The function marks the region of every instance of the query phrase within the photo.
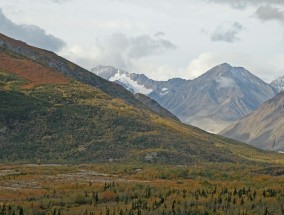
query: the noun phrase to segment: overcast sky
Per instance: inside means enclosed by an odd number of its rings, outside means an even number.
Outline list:
[[[240,66],[244,67],[267,82],[284,75],[284,0],[0,0],[0,32],[33,45],[51,50],[87,69],[94,68],[97,64],[114,66],[132,72],[143,73],[157,80],[164,80],[175,77],[190,79],[195,78],[214,66],[226,62],[234,66]]]

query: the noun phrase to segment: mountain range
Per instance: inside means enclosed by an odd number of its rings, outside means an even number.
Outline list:
[[[140,74],[131,73],[117,69],[113,67],[107,67],[101,66],[91,69],[92,72],[103,78],[120,84],[131,92],[145,94],[157,101],[160,105],[168,110],[178,117],[183,122],[200,128],[215,133],[219,132],[231,124],[255,110],[263,103],[274,96],[279,91],[272,86],[266,83],[242,67],[233,67],[227,63],[216,66],[194,80],[188,80],[177,78],[166,81],[155,81],[148,78],[144,75]]]
[[[256,149],[243,143],[208,133],[197,128],[183,124],[173,117],[165,117],[155,112],[153,107],[149,108],[146,104],[118,84],[107,81],[51,52],[33,47],[0,34],[0,161],[5,162],[89,163],[100,162],[145,162],[175,164],[186,164],[204,162],[241,162],[248,163],[269,160],[273,161],[277,157],[282,160],[281,155]]]

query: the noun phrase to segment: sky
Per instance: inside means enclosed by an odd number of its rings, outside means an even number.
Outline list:
[[[284,74],[284,0],[142,0],[4,0],[0,0],[0,32],[16,39],[22,40],[31,45],[50,50],[72,61],[85,68],[90,69],[98,65],[106,65],[136,73],[142,73],[155,80],[166,80],[177,77],[188,79],[194,79],[216,65],[227,62],[233,66],[242,66],[268,83]]]

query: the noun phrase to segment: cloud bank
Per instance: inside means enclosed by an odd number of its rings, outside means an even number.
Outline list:
[[[13,23],[13,22],[6,17],[3,12],[1,8],[0,10],[0,32],[10,37],[12,37],[16,39],[21,40],[31,45],[41,48],[56,52],[59,51],[66,45],[64,41],[50,34],[47,34],[44,29],[34,25],[18,24]]]
[[[162,54],[170,50],[173,50],[177,48],[177,46],[171,42],[160,37],[152,37],[149,35],[142,35],[134,37],[130,37],[124,34],[120,33],[116,33],[108,37],[97,39],[97,49],[96,60],[98,64],[113,65],[119,68],[124,68],[128,69],[132,67],[131,63],[132,64],[141,59],[153,56]]]

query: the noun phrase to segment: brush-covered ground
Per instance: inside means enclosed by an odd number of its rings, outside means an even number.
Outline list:
[[[36,82],[23,78],[27,76],[31,79],[37,79],[30,74],[26,75],[32,69],[22,70],[29,67],[34,68],[34,63],[28,61],[19,73],[6,70],[0,68],[0,127],[0,162],[36,162],[40,161],[46,163],[83,163],[106,162],[110,160],[117,162],[143,161],[152,163],[183,164],[206,162],[240,162],[245,163],[270,161],[284,163],[284,155],[259,150],[242,143],[207,133],[201,130],[181,123],[177,121],[163,118],[145,109],[139,109],[126,103],[119,99],[111,97],[95,87],[89,86],[65,77],[48,76],[47,82],[53,78],[64,83],[56,84],[41,83],[38,87]]]
[[[152,165],[136,164],[123,165],[110,163],[102,165],[22,165],[0,165],[0,214],[92,214],[103,215],[154,214],[258,214],[284,214],[284,170],[283,166],[264,164],[255,166],[238,164],[206,164],[195,166]]]

